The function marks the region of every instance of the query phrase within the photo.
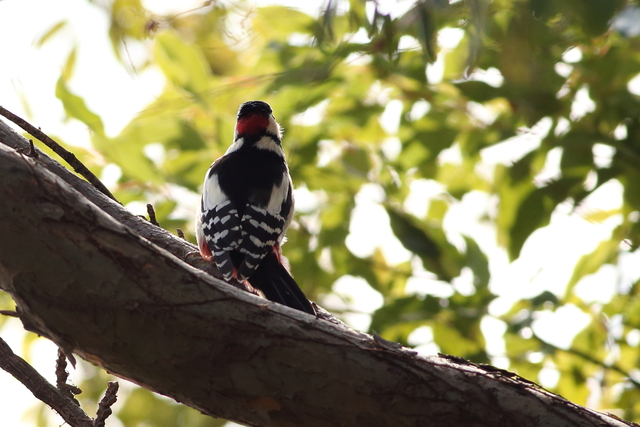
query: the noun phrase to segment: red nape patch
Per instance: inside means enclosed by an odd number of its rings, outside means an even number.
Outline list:
[[[255,135],[260,134],[265,132],[268,127],[269,123],[269,118],[259,114],[255,114],[250,116],[239,119],[237,123],[237,135]]]

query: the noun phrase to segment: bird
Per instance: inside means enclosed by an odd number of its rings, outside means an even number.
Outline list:
[[[313,315],[315,310],[289,272],[287,259],[282,255],[281,247],[294,213],[294,199],[292,182],[282,145],[282,131],[273,114],[271,107],[264,101],[248,101],[239,106],[233,141],[223,156],[214,161],[205,175],[200,206],[195,221],[196,238],[201,256],[207,260],[213,260],[225,281],[235,279],[261,291],[267,299]]]

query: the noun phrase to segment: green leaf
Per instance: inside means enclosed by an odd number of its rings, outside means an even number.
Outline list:
[[[61,78],[62,78],[66,81],[70,80],[74,70],[77,53],[77,47],[74,47],[69,55],[65,64],[63,68]]]
[[[313,18],[297,9],[285,6],[274,5],[274,6],[261,7],[257,9],[252,24],[252,29],[261,34],[264,39],[269,42],[275,40],[286,42],[294,33],[310,34],[313,28],[314,22]],[[273,25],[278,22],[286,22],[286,25]]]
[[[595,223],[602,223],[611,217],[617,215],[622,214],[622,209],[599,210],[597,209],[593,211],[586,213],[583,217],[585,221]]]
[[[156,166],[144,153],[144,149],[148,144],[161,142],[166,146],[171,147],[182,134],[183,127],[178,116],[166,110],[163,114],[148,115],[137,118],[133,121],[115,138],[97,137],[93,140],[94,145],[104,153],[108,159],[120,166],[126,179],[134,179],[141,183],[153,183],[160,184],[166,181]]]
[[[432,326],[433,330],[434,340],[440,348],[442,353],[447,354],[456,355],[481,362],[476,356],[479,353],[483,351],[484,342],[481,343],[473,339],[467,337],[457,328],[453,328],[441,322],[435,322]]]
[[[471,100],[480,103],[486,102],[498,97],[502,96],[500,88],[496,88],[480,81],[464,81],[455,83],[455,86],[467,97]]]
[[[393,299],[390,303],[384,305],[373,314],[370,330],[374,330],[389,339],[395,339],[399,337],[386,335],[386,331],[398,323],[411,323],[414,328],[425,322],[423,321],[435,319],[438,314],[443,308],[441,299],[427,295],[424,299],[416,296],[407,296]]]
[[[104,135],[104,127],[101,118],[93,112],[89,110],[82,98],[72,93],[68,88],[63,75],[58,80],[56,86],[56,96],[62,103],[66,113],[69,117],[77,119],[88,126],[96,135]]]
[[[50,39],[57,33],[65,27],[69,23],[65,20],[61,20],[55,24],[47,31],[35,42],[35,46],[41,47]]]
[[[515,333],[507,333],[504,337],[505,341],[505,345],[508,355],[514,358],[520,358],[526,356],[528,352],[540,351],[540,345],[539,341],[532,339],[528,339],[522,338],[519,334]]]
[[[519,256],[522,246],[531,233],[541,227],[548,224],[548,220],[550,216],[549,208],[550,208],[547,198],[542,192],[534,189],[519,207],[510,235],[511,236],[509,250],[510,259],[515,259]]]
[[[141,0],[114,0],[110,8],[111,16],[111,25],[109,33],[116,56],[120,59],[120,49],[127,37],[131,37],[138,40],[144,39],[147,35],[147,30],[151,16],[142,5]]]
[[[624,176],[621,177],[620,180],[624,185],[624,199],[632,208],[636,210],[640,210],[640,169],[630,167],[626,169]]]
[[[206,60],[202,52],[198,49],[197,45],[187,43],[172,31],[167,31],[162,33],[157,37],[155,47],[155,58],[158,64],[169,80],[177,86],[191,93],[197,99],[204,99],[209,88],[209,72]]]
[[[348,168],[359,174],[365,175],[371,170],[371,161],[367,152],[363,149],[353,146],[349,146],[343,151],[342,158]]]
[[[471,159],[465,159],[460,165],[448,164],[441,165],[438,170],[437,180],[446,186],[448,193],[456,199],[461,199],[467,193],[472,190],[476,190],[485,191],[489,189],[489,185],[479,177],[475,170],[475,161]]]
[[[582,256],[574,268],[573,274],[567,286],[566,292],[567,298],[572,292],[574,287],[583,277],[596,272],[605,264],[616,262],[619,254],[620,239],[618,235],[620,228],[619,226],[616,233],[615,230],[611,239],[600,242],[597,248],[592,253]]]
[[[474,285],[478,288],[484,288],[488,286],[490,275],[487,256],[482,252],[476,241],[469,237],[463,235],[466,245],[465,264],[469,266],[474,274]]]
[[[387,209],[391,220],[391,225],[395,235],[396,235],[406,249],[412,252],[431,259],[438,259],[441,255],[440,251],[436,242],[420,227],[407,215],[399,211],[392,209]]]
[[[138,185],[159,184],[164,181],[152,161],[145,156],[142,150],[143,146],[126,137],[119,136],[111,139],[103,137],[93,137],[93,144],[108,158],[122,169],[124,181],[131,179],[136,180]]]
[[[587,133],[577,131],[568,133],[564,138],[559,139],[564,148],[560,166],[564,177],[578,178],[582,179],[594,168],[593,159],[593,143],[598,136]]]
[[[166,160],[163,165],[163,169],[168,174],[167,178],[179,185],[187,188],[193,191],[198,191],[202,183],[206,172],[214,159],[210,155],[209,151],[184,151],[179,154]]]
[[[586,33],[592,37],[600,35],[609,29],[610,21],[625,2],[620,0],[574,0],[568,3],[574,3],[567,9],[575,14],[581,22]]]
[[[462,257],[456,248],[448,242],[441,228],[430,227],[426,224],[419,223],[417,219],[397,209],[386,206],[387,213],[389,214],[391,227],[395,235],[406,249],[414,253],[420,257],[426,269],[437,275],[439,279],[449,282],[460,273]]]
[[[426,61],[431,63],[436,60],[437,46],[436,38],[438,29],[437,22],[437,16],[449,3],[436,0],[431,2],[416,2],[415,6],[399,19],[406,22],[414,22],[417,38],[422,46]]]

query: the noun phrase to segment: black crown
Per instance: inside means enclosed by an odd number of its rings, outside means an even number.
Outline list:
[[[266,103],[262,101],[249,101],[242,104],[239,108],[237,118],[240,119],[240,118],[256,114],[260,114],[266,116],[272,115],[272,110],[270,106]]]

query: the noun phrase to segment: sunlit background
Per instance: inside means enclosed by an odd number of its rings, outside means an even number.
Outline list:
[[[0,105],[25,118],[51,136],[91,151],[91,130],[79,120],[69,118],[56,92],[57,81],[69,63],[69,55],[75,50],[74,74],[67,82],[69,91],[81,95],[88,108],[102,118],[106,135],[114,138],[140,113],[161,96],[167,83],[165,75],[150,59],[154,38],[127,41],[123,60],[117,59],[109,35],[110,20],[101,3],[82,0],[5,0],[0,2]],[[615,178],[600,186],[576,206],[568,202],[560,203],[553,211],[549,225],[539,228],[526,240],[518,258],[511,262],[503,244],[499,244],[494,222],[487,219],[497,217],[498,199],[492,193],[473,190],[454,203],[442,182],[421,178],[412,181],[402,209],[418,218],[424,218],[435,201],[450,203],[441,225],[449,242],[458,247],[465,247],[465,235],[473,239],[488,258],[490,275],[489,290],[496,295],[480,325],[491,364],[510,369],[503,336],[508,326],[499,318],[509,312],[519,300],[537,297],[546,291],[562,297],[582,256],[592,253],[623,221],[623,186]],[[390,266],[411,265],[404,292],[409,295],[449,298],[455,293],[471,296],[475,291],[472,271],[467,268],[449,284],[439,280],[395,237],[385,205],[385,190],[377,183],[367,183],[358,191],[350,221],[346,247],[357,257],[368,258],[380,251]],[[475,167],[476,174],[492,181],[497,165],[510,166],[540,147],[542,140],[551,134],[562,136],[577,121],[596,109],[586,86],[576,92],[568,119],[554,120],[546,116],[530,127],[523,127],[517,135],[481,150],[481,160]],[[367,332],[374,312],[384,306],[384,297],[362,277],[344,275],[333,283],[331,292],[321,292],[319,304],[333,311],[353,327]],[[622,289],[627,289],[640,279],[640,253],[623,250],[616,265],[607,264],[580,279],[572,292],[582,304],[607,304]],[[536,311],[533,323],[521,335],[534,334],[546,343],[568,350],[575,335],[588,325],[592,317],[570,301],[555,309]],[[0,410],[3,426],[34,426],[39,417],[53,417],[52,425],[62,424],[48,408],[35,410],[37,400],[18,382],[0,370]],[[24,332],[19,320],[7,319],[0,329],[0,336],[49,380],[55,383],[54,368],[57,348],[50,342]],[[384,109],[378,120],[388,137],[380,147],[387,159],[395,159],[403,148],[398,134],[404,105],[385,88],[372,86],[369,93]],[[462,41],[464,33],[460,28],[444,28],[438,33],[439,57],[424,70],[430,85],[438,85],[444,76],[447,57]],[[166,185],[165,194],[179,202],[171,217],[177,221],[192,218],[199,194],[174,185]],[[143,6],[156,15],[199,13],[204,3],[200,1],[145,0]],[[489,126],[509,106],[504,101],[491,103],[468,102],[467,113],[475,122]],[[436,355],[441,349],[434,339],[432,326],[416,326],[406,340],[424,355]],[[540,186],[561,176],[562,148],[551,148],[534,180]],[[327,203],[322,194],[303,185],[296,187],[297,208],[303,215]],[[291,119],[296,126],[315,126],[322,123],[329,103],[323,101]],[[317,18],[327,3],[318,1],[259,1],[255,5],[284,4]],[[480,69],[465,77],[499,89],[505,81],[498,68]],[[581,51],[575,47],[564,52],[555,69],[559,76],[569,76],[582,57]],[[616,151],[608,144],[594,144],[593,154],[596,167],[607,168]],[[411,1],[378,2],[378,12],[401,17],[415,2]],[[464,160],[459,145],[453,145],[438,154],[438,165],[460,165]],[[561,374],[552,363],[546,363],[535,380],[553,390]],[[111,189],[117,186],[123,172],[117,165],[106,161],[100,176]],[[320,145],[319,166],[327,165],[343,152],[329,140]],[[144,154],[159,166],[167,154],[162,144],[148,144]],[[82,362],[70,377],[77,383],[96,374],[96,369]],[[418,120],[427,114],[432,106],[424,100],[413,104],[408,120]],[[134,200],[125,205],[130,211],[143,215],[148,200]],[[400,49],[420,49],[417,39],[404,35],[400,40]],[[121,398],[115,407],[115,413],[135,387],[121,380]],[[621,318],[611,317],[608,326],[613,334],[622,332]],[[628,82],[628,92],[640,97],[640,77]],[[627,137],[625,126],[619,126],[612,137],[621,141]],[[640,333],[626,335],[630,346],[639,346]],[[586,179],[585,188],[595,188],[597,177],[595,173]],[[530,362],[543,362],[544,354],[533,352]],[[299,218],[308,228],[314,228],[313,217]],[[367,32],[355,33],[352,40],[367,40]],[[122,425],[116,416],[106,422],[111,427]],[[317,260],[331,268],[329,257]],[[64,26],[54,33],[50,31],[63,22]],[[372,3],[367,3],[368,12],[373,14]],[[598,395],[594,392],[590,398],[597,403]],[[309,43],[303,36],[299,43]]]

